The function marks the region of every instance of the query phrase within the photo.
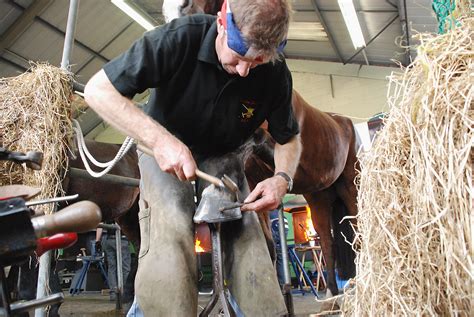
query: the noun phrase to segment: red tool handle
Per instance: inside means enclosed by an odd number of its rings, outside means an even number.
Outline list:
[[[37,239],[37,245],[36,252],[39,257],[44,253],[50,250],[54,249],[67,248],[71,246],[76,242],[78,238],[77,233],[59,233],[52,236],[43,238]]]

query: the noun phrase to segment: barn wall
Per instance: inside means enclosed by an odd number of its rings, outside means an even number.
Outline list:
[[[343,65],[339,63],[293,60],[289,60],[288,64],[293,76],[294,88],[312,105],[323,111],[335,112],[350,116],[354,122],[366,121],[375,114],[387,110],[386,95],[388,82],[386,77],[397,68],[372,66],[348,65]],[[331,85],[331,76],[332,78],[332,88]]]
[[[362,66],[354,64],[344,65],[336,63],[301,60],[287,60],[288,66],[292,72],[294,88],[312,105],[324,111],[337,112],[351,117],[354,122],[366,121],[375,114],[387,110],[386,95],[388,82],[385,78],[397,68],[373,66]],[[119,143],[125,138],[109,126],[100,126],[88,136],[100,142]]]

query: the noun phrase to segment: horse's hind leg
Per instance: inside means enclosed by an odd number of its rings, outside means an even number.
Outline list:
[[[335,198],[334,189],[330,188],[320,192],[304,195],[304,196],[311,209],[312,222],[320,238],[322,251],[326,262],[326,269],[328,274],[327,283],[328,288],[333,295],[338,295],[338,289],[335,274],[335,263],[333,239],[331,233],[331,217],[332,205]]]
[[[349,148],[346,164],[342,173],[339,177],[335,184],[336,190],[339,197],[344,203],[348,211],[348,215],[353,216],[357,216],[357,188],[354,182],[357,174],[357,170],[359,170],[359,163],[356,155],[355,142],[355,132],[353,132]],[[354,220],[352,224],[355,224]]]
[[[354,239],[354,230],[357,226],[355,217],[357,214],[357,188],[354,182],[357,171],[359,168],[354,145],[355,141],[353,137],[349,150],[346,164],[342,173],[334,185],[338,198],[333,208],[333,223],[334,239],[336,246],[336,259],[338,263],[339,271],[339,276],[344,279],[347,279],[355,276],[355,253],[349,243],[352,243]],[[351,216],[350,220],[342,220],[346,216]]]

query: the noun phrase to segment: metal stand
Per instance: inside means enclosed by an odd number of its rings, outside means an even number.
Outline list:
[[[117,279],[116,300],[116,310],[122,310],[122,299],[124,288],[123,274],[122,251],[122,240],[121,236],[122,234],[120,226],[116,224],[106,224],[102,223],[97,227],[109,230],[115,230],[116,254]]]
[[[301,262],[296,254],[294,245],[290,245],[292,246],[288,246],[288,247],[290,262],[292,265],[295,273],[296,273],[298,277],[300,275],[297,273],[301,273],[309,286],[310,286],[311,290],[315,297],[319,299],[316,289],[315,289],[311,280],[304,269],[303,263]],[[300,291],[304,294],[305,292],[301,279],[298,279],[299,286],[300,288],[299,292]]]
[[[324,269],[323,260],[323,256],[322,251],[320,245],[315,245],[313,246],[304,246],[298,247],[294,250],[299,251],[303,253],[303,255],[301,259],[301,263],[305,264],[306,253],[311,252],[313,258],[313,262],[315,266],[317,274],[316,290],[319,290],[321,285],[324,288],[328,287],[325,279],[323,271]],[[306,285],[306,281],[304,278],[303,274],[300,274],[299,280],[303,279],[303,281]]]
[[[224,283],[222,255],[220,233],[221,224],[219,223],[209,224],[212,241],[212,255],[213,287],[213,293],[211,299],[199,316],[199,317],[209,316],[219,299],[223,308],[223,312],[226,317],[230,316],[243,317],[244,315],[234,298]]]
[[[286,239],[285,228],[285,224],[283,218],[284,217],[283,212],[283,207],[281,204],[278,209],[278,221],[281,251],[282,253],[282,260],[284,267],[283,274],[284,272],[284,283],[282,287],[282,294],[284,298],[286,307],[288,312],[288,316],[294,316],[294,308],[292,295],[291,290],[291,279],[288,265],[289,261],[288,256],[288,247]]]
[[[121,230],[119,226],[117,224],[116,233],[115,231],[116,247],[116,253],[117,279],[116,302],[116,310],[120,310],[122,309],[122,305],[123,285],[123,266],[122,259]]]
[[[76,295],[80,293],[84,280],[92,263],[96,263],[100,271],[108,286],[108,281],[107,274],[104,267],[103,262],[103,256],[97,256],[94,249],[94,252],[91,256],[82,256],[83,265],[79,273],[79,276],[74,286],[71,286],[70,293],[72,295]]]

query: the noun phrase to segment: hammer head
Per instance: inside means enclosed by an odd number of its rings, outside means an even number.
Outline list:
[[[231,194],[232,194],[235,201],[239,201],[238,193],[239,189],[237,185],[230,177],[225,174],[224,174],[221,179],[222,182],[225,188],[228,189]]]

